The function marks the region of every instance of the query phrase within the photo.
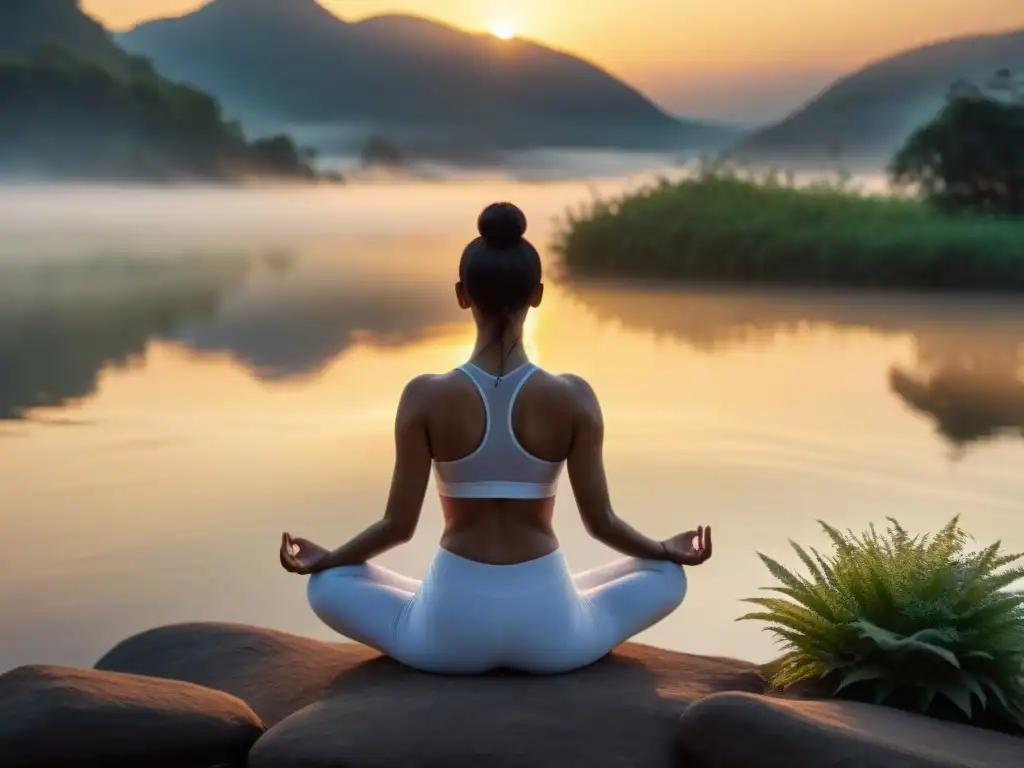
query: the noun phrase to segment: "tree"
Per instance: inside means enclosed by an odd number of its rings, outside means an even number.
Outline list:
[[[1024,95],[1021,89],[1024,88],[1024,83],[1018,81],[1010,69],[1001,69],[985,84],[990,91],[1006,95],[1012,102],[1021,99]]]
[[[257,169],[274,175],[286,175],[290,174],[305,175],[311,178],[316,175],[306,160],[311,157],[306,150],[296,145],[292,139],[285,135],[276,135],[256,140],[251,146],[251,159],[256,165]]]
[[[392,167],[400,167],[406,165],[406,157],[396,143],[384,136],[374,135],[368,139],[361,152],[360,156],[362,165],[366,168],[375,166]]]
[[[144,59],[133,59],[129,69],[113,70],[92,60],[82,59],[62,46],[46,46],[30,58],[0,60],[0,166],[3,170],[68,178],[170,179],[175,178],[223,179],[252,175],[306,179],[317,177],[311,159],[286,136],[274,136],[250,144],[238,122],[225,121],[220,104],[212,96],[193,87],[162,79]]]
[[[893,159],[889,172],[896,186],[917,187],[928,200],[948,210],[957,211],[969,210],[988,213],[1024,216],[1024,98],[1020,85],[1009,70],[1001,70],[982,87],[962,80],[952,84],[944,107],[933,119],[914,132]]]

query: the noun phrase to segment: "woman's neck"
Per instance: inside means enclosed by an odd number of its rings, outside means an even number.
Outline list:
[[[470,359],[474,364],[488,372],[496,375],[502,372],[507,372],[527,362],[528,358],[522,340],[522,327],[520,323],[515,326],[508,328],[500,342],[487,327],[478,328],[477,338]]]

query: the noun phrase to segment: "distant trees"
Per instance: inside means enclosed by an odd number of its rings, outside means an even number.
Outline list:
[[[311,150],[301,149],[287,135],[278,135],[254,141],[249,149],[248,158],[254,171],[277,176],[298,175],[314,177],[311,165],[316,156]]]
[[[285,135],[249,143],[238,124],[224,120],[219,102],[204,91],[160,78],[146,59],[132,58],[128,67],[118,71],[78,57],[61,48],[47,47],[30,58],[0,60],[0,167],[69,177],[158,179],[177,178],[221,179],[234,175],[255,174],[307,178],[315,176],[308,157]]]
[[[945,105],[936,117],[913,133],[893,159],[889,171],[894,182],[901,186],[916,186],[927,199],[949,211],[968,210],[987,213],[1024,216],[1024,81],[1018,80],[1010,70],[1003,68],[981,86],[962,79],[951,85]]]
[[[362,148],[360,155],[361,164],[365,168],[377,166],[390,167],[403,167],[407,161],[405,155],[395,142],[381,135],[374,135],[369,138]]]

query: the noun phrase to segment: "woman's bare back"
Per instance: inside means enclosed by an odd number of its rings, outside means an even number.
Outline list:
[[[441,543],[445,549],[468,559],[491,564],[512,564],[542,557],[558,549],[559,544],[552,528],[554,497],[542,499],[463,499],[442,497],[446,528]],[[580,404],[579,380],[574,377],[558,376],[539,369],[523,385],[512,409],[512,431],[519,443],[530,455],[547,462],[558,463],[567,459],[571,450]],[[475,385],[460,371],[424,378],[422,388],[425,428],[432,458],[440,463],[456,461],[471,455],[482,442],[487,428],[485,408]]]

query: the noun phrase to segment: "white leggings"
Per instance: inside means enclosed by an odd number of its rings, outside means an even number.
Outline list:
[[[331,629],[355,641],[362,642],[407,665],[424,671],[446,674],[477,674],[502,667],[537,674],[559,673],[589,665],[632,636],[649,627],[676,609],[685,597],[687,583],[683,568],[670,562],[626,558],[573,577],[560,551],[530,562],[504,566],[478,563],[440,549],[422,583],[372,564],[336,568],[313,575],[308,582],[308,598],[313,611]]]

